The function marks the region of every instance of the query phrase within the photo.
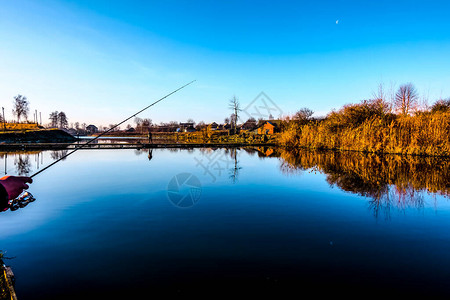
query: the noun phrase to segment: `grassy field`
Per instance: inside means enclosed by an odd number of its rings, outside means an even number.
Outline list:
[[[38,130],[43,128],[43,127],[35,123],[0,123],[0,131],[10,131],[19,131],[34,130]]]

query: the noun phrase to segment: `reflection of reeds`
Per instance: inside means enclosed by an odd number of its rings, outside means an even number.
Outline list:
[[[301,150],[292,151],[280,150],[280,154],[282,159],[280,168],[286,175],[313,168],[327,175],[327,182],[333,186],[337,186],[343,190],[359,194],[363,196],[372,198],[370,206],[378,211],[388,209],[392,205],[401,209],[409,207],[423,207],[423,191],[450,197],[450,159],[434,157],[365,154],[360,152],[345,152],[325,151],[319,152],[315,151]]]
[[[381,186],[394,185],[399,188],[399,190],[411,187],[417,190],[425,190],[432,193],[436,193],[444,195],[450,195],[450,160],[436,157],[403,156],[397,155],[386,155],[366,154],[358,152],[343,152],[325,151],[321,152],[304,150],[291,151],[281,150],[281,156],[283,160],[281,167],[283,171],[287,171],[292,168],[305,170],[316,166],[321,171],[329,175],[327,181],[331,184],[336,184],[345,189],[348,185],[350,191],[355,190],[356,187],[352,187],[355,181],[362,182],[357,187],[364,186],[365,191],[371,194],[371,188],[372,186],[379,190]],[[345,179],[341,177],[345,175]]]

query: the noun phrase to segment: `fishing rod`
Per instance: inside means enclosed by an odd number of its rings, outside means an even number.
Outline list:
[[[115,125],[106,131],[105,131],[98,135],[94,138],[76,147],[70,152],[61,157],[49,165],[42,169],[31,175],[30,178],[32,178],[36,176],[57,163],[66,158],[70,155],[79,150],[90,144],[102,136],[108,133],[117,127],[146,110],[163,100],[174,94],[184,88],[196,81],[196,79],[180,87],[147,106],[120,122]],[[28,204],[30,202],[34,201],[35,199],[31,193],[25,191],[17,198],[12,201],[11,207],[14,207],[14,204],[20,203],[24,203]]]
[[[163,100],[182,89],[196,81],[197,80],[193,80],[168,94],[156,101],[134,114],[117,124],[112,127],[106,131],[103,132],[94,138],[85,143],[80,145],[70,152],[60,158],[49,165],[30,176],[30,178],[32,178],[64,159],[78,150],[83,148],[89,144],[93,142],[102,136],[108,133],[117,127],[134,117],[151,107],[159,102]]]

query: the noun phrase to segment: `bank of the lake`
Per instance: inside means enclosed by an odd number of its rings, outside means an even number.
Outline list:
[[[23,143],[63,143],[74,142],[78,139],[66,132],[62,130],[56,129],[40,129],[38,130],[10,131],[0,132],[0,144]]]
[[[286,124],[277,142],[282,146],[289,149],[299,149],[303,148],[336,150],[341,151],[355,151],[384,154],[399,154],[433,156],[450,156],[450,112],[420,113],[413,115],[400,115],[370,112],[370,108],[364,108],[358,107],[345,107],[340,111],[332,113],[323,120],[292,120]]]

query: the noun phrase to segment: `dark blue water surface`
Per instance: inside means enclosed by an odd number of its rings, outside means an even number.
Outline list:
[[[248,293],[252,295],[290,292],[300,296],[313,292],[317,295],[353,294],[362,296],[375,295],[449,295],[450,257],[450,210],[448,174],[448,160],[431,161],[392,159],[349,154],[344,157],[332,153],[279,155],[270,149],[250,150],[205,149],[171,151],[167,150],[82,150],[35,177],[30,189],[37,199],[22,209],[0,213],[0,248],[15,259],[5,261],[16,274],[16,292],[20,299],[148,298],[156,293],[206,295],[213,297],[227,293]],[[36,168],[48,165],[62,153],[48,151],[39,153],[2,155],[2,165],[8,174],[32,174]]]

